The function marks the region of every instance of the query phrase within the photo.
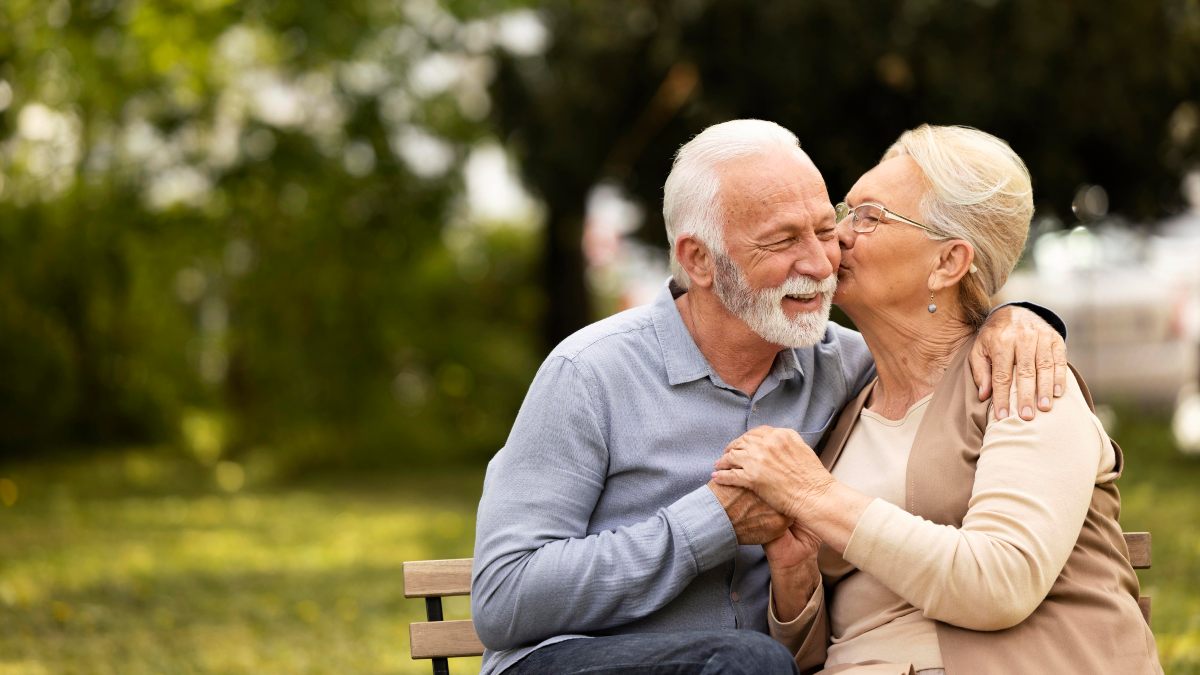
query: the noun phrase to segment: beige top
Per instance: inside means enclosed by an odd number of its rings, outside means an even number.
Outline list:
[[[825,583],[834,584],[829,613],[832,641],[827,654],[826,666],[875,660],[912,664],[918,669],[942,667],[934,620],[977,630],[993,630],[1010,625],[1031,613],[1045,597],[1066,562],[1077,539],[1096,483],[1112,479],[1116,461],[1112,445],[1072,377],[1065,395],[1055,402],[1054,410],[1026,423],[1015,416],[999,421],[989,418],[968,511],[961,529],[935,524],[905,511],[907,459],[930,397],[916,403],[901,420],[888,420],[864,408],[832,472],[839,481],[875,499],[857,523],[843,558],[824,548],[820,562]],[[823,604],[823,584],[797,619],[785,624],[770,616],[771,633],[794,650],[799,646]]]

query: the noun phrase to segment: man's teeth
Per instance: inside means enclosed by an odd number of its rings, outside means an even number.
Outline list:
[[[815,293],[811,294],[790,294],[785,297],[792,299],[802,301],[810,300],[816,297]]]

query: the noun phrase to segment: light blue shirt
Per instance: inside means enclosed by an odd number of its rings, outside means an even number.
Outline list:
[[[810,446],[815,446],[839,410],[873,375],[872,359],[860,334],[831,323],[822,342],[811,348],[782,350],[758,390],[750,397],[722,381],[699,350],[680,317],[671,290],[664,288],[652,305],[632,309],[586,327],[559,344],[536,374],[506,444],[489,463],[478,514],[472,590],[472,619],[485,646],[483,674],[501,672],[539,646],[571,638],[630,633],[746,628],[766,632],[768,569],[761,546],[738,546],[731,523],[706,483],[727,443],[760,424],[796,429]]]

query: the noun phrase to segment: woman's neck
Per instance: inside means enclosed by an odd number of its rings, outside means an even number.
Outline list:
[[[870,312],[864,317],[851,316],[864,338],[875,360],[878,380],[868,402],[868,408],[888,419],[901,419],[913,405],[932,392],[958,350],[974,334],[974,330],[948,310],[941,316],[930,314],[914,316],[884,309]]]

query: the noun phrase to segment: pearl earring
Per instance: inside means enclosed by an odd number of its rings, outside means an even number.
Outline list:
[[[927,308],[928,312],[932,314],[937,311],[937,306],[934,302],[934,295],[932,289],[930,292],[930,302]]]

